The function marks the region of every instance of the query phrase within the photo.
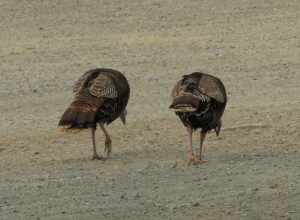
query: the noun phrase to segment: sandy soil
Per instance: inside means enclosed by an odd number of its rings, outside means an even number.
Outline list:
[[[109,1],[70,1],[39,1],[11,0],[0,2],[0,82],[0,219],[128,219],[132,220],[151,219],[250,219],[300,219],[300,62],[300,4],[298,0],[283,1],[279,0],[231,0],[225,1],[221,0]],[[58,119],[72,99],[71,85],[82,73],[94,67],[109,67],[124,71],[130,82],[132,89],[126,128],[118,120],[109,127],[113,142],[113,155],[107,162],[91,161],[92,148],[89,131],[76,134],[62,134],[57,129]],[[174,114],[168,110],[171,88],[181,75],[198,70],[216,75],[224,81],[229,95],[229,101],[224,118],[224,128],[219,139],[212,132],[205,143],[205,157],[210,162],[204,165],[189,167],[185,165],[186,153],[185,149],[186,131]],[[99,130],[97,138],[99,152],[103,150],[103,136]],[[195,136],[195,149],[198,145],[199,137]]]

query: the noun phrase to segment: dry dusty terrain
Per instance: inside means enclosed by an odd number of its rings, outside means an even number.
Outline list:
[[[2,0],[0,4],[0,112],[0,219],[125,219],[136,220],[177,219],[248,219],[300,219],[300,8],[300,0],[204,0],[126,1],[66,0],[62,1],[30,0]],[[113,155],[107,162],[91,161],[92,151],[90,133],[85,131],[75,134],[60,133],[57,129],[59,117],[72,99],[71,87],[74,81],[87,70],[95,67],[108,67],[120,70],[128,77],[132,89],[126,128],[118,120],[108,127],[113,139]],[[171,88],[180,76],[193,71],[203,71],[220,77],[226,86],[230,98],[223,121],[224,126],[220,138],[210,133],[205,144],[205,157],[210,162],[204,165],[189,167],[185,166],[186,152],[186,133],[179,120],[168,110]],[[99,151],[103,149],[103,134],[98,130],[97,142]],[[194,145],[197,149],[199,137],[195,135]]]

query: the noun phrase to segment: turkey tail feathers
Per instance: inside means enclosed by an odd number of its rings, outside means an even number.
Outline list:
[[[66,131],[76,129],[83,129],[96,127],[96,122],[95,122],[97,110],[97,108],[88,103],[80,101],[74,101],[64,113],[59,122],[58,126],[61,126],[63,131]]]

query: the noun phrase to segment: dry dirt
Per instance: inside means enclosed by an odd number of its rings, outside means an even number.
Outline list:
[[[245,219],[249,220],[270,219],[300,219],[300,44],[300,0],[204,0],[126,1],[66,0],[62,1],[30,0],[0,1],[0,82],[0,219],[128,219],[133,220],[154,219]],[[71,87],[74,81],[87,70],[96,67],[108,67],[117,69],[125,73],[131,85],[132,91],[128,109],[128,124],[124,127],[118,119],[108,128],[113,140],[113,155],[107,162],[91,161],[92,149],[89,131],[68,135],[56,130],[59,118],[72,99]],[[205,165],[189,167],[185,166],[186,152],[186,132],[177,117],[168,110],[171,88],[181,75],[200,70],[222,78],[228,92],[229,100],[223,122],[223,130],[218,138],[211,132],[205,143],[205,157],[209,162]],[[98,131],[97,136],[98,150],[102,152],[104,142],[102,133]],[[193,141],[196,149],[199,139],[198,133]]]

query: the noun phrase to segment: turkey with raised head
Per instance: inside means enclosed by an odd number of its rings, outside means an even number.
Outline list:
[[[76,129],[91,129],[92,142],[93,148],[93,159],[106,159],[103,157],[98,155],[96,148],[95,137],[95,133],[98,123],[105,136],[105,151],[108,157],[112,149],[110,136],[105,128],[105,124],[109,124],[119,117],[125,125],[127,112],[126,108],[129,98],[130,92],[130,88],[127,80],[121,72],[111,69],[98,68],[89,71],[83,74],[75,83],[73,87],[74,97],[73,101],[62,116],[59,122],[59,126],[62,126],[64,131],[70,131]]]
[[[172,91],[172,97],[173,101],[169,108],[174,111],[179,117],[182,122],[187,129],[188,135],[188,164],[201,164],[207,162],[202,157],[202,149],[204,140],[208,131],[214,129],[218,137],[222,124],[221,120],[227,101],[227,97],[224,85],[218,78],[208,74],[197,72],[195,72],[188,75],[184,75],[182,79],[178,81]],[[192,132],[198,129],[201,129],[200,134],[200,148],[199,155],[195,156],[192,145]]]

